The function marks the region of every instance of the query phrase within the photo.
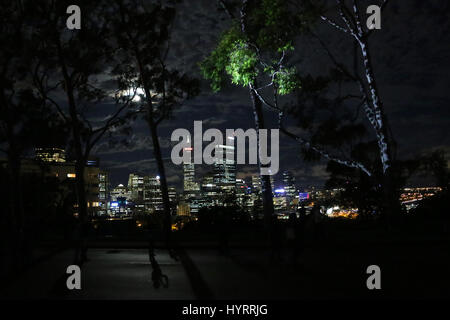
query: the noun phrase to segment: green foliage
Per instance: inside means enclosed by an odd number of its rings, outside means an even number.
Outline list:
[[[227,73],[231,76],[232,82],[234,84],[244,86],[248,86],[255,79],[258,74],[257,66],[258,60],[256,53],[252,50],[249,47],[244,41],[240,40],[234,43],[233,48],[229,55],[229,62],[225,69]]]
[[[232,28],[223,34],[216,49],[200,64],[200,66],[203,76],[207,79],[211,81],[211,87],[214,92],[218,92],[222,87],[225,81],[226,75],[226,69],[230,62],[230,56],[235,45],[238,41],[243,39],[243,35],[239,32],[238,26],[233,26]]]
[[[299,88],[300,88],[300,80],[299,78],[295,67],[293,67],[288,69],[284,69],[276,73],[276,75],[274,78],[274,82],[276,86],[278,94],[283,95],[289,94],[290,93]]]
[[[294,49],[294,47],[291,41],[287,42],[284,46],[279,47],[277,50],[280,54],[281,53],[284,51],[293,51]]]
[[[284,48],[288,47],[292,42],[298,31],[299,19],[290,11],[286,0],[263,0],[258,8],[256,8],[251,16],[250,21],[252,25],[250,28],[255,38],[251,40],[257,43],[259,47],[274,51],[282,52]]]
[[[291,93],[300,86],[300,81],[295,68],[284,68],[280,62],[280,57],[286,55],[288,51],[294,51],[293,43],[298,31],[297,27],[301,25],[302,15],[290,9],[286,0],[264,0],[253,3],[249,10],[245,35],[241,30],[240,21],[235,21],[234,25],[222,35],[216,48],[200,65],[201,71],[205,79],[210,80],[213,92],[220,91],[228,77],[234,85],[248,86],[261,74],[273,80],[278,94],[283,95]],[[262,60],[268,58],[269,63]]]
[[[203,76],[207,79],[211,81],[211,87],[214,92],[219,92],[226,80],[226,75],[230,76],[232,83],[241,86],[248,86],[260,73],[258,69],[259,57],[255,47],[247,43],[246,39],[237,27],[233,27],[223,35],[216,49],[200,65]],[[277,85],[279,94],[284,95],[290,93],[300,86],[300,81],[297,75],[295,67],[276,71],[277,60],[273,60],[272,65],[264,67],[263,72],[271,77],[275,72],[274,83]],[[280,47],[275,51],[282,52],[288,50],[293,50],[293,44],[289,42]]]

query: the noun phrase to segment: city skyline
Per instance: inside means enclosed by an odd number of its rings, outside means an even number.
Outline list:
[[[195,217],[200,209],[224,206],[236,206],[248,213],[252,213],[257,208],[261,206],[261,178],[257,173],[246,179],[236,178],[236,169],[234,160],[230,160],[230,154],[235,154],[233,146],[217,145],[218,149],[225,148],[216,154],[222,155],[222,159],[216,158],[212,167],[214,169],[203,175],[196,174],[193,162],[182,164],[184,173],[182,190],[178,190],[172,186],[168,186],[170,203],[173,207],[173,215]],[[143,175],[136,173],[130,173],[126,182],[115,185],[111,184],[111,176],[108,171],[100,168],[101,159],[95,158],[87,161],[88,191],[88,207],[93,217],[109,216],[114,217],[137,217],[143,214],[150,214],[163,211],[160,179],[159,175]],[[270,177],[275,213],[284,215],[291,210],[296,210],[300,205],[307,204],[319,199],[332,201],[324,211],[337,217],[356,217],[359,210],[337,205],[338,194],[346,189],[342,188],[327,189],[312,187],[299,187],[295,182],[295,178],[290,171],[283,171],[279,180]],[[58,148],[37,148],[35,158],[23,163],[24,171],[28,174],[36,173],[46,167],[45,171],[48,176],[73,181],[76,177],[74,168],[75,164],[66,158],[64,149]],[[425,187],[404,187],[400,196],[400,201],[405,205],[407,210],[416,208],[419,202],[442,191],[439,187],[429,186]],[[233,196],[233,201],[229,203],[223,203],[227,196]],[[185,152],[192,156],[193,148],[187,148]]]

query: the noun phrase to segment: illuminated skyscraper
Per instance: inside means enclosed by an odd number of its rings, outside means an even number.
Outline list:
[[[214,174],[214,182],[218,188],[219,192],[226,193],[234,193],[236,184],[236,175],[235,152],[235,147],[230,145],[217,145],[215,149],[215,153]],[[227,139],[234,140],[234,137],[227,137]]]
[[[110,200],[110,185],[109,172],[101,170],[99,174],[99,204],[101,208],[99,211],[100,216],[101,215],[106,215],[108,210],[108,204]]]
[[[196,190],[195,175],[195,167],[194,163],[190,163],[188,164],[183,164],[183,168],[184,184],[183,184],[185,193],[186,192],[188,192]]]
[[[283,174],[283,187],[286,193],[286,196],[292,198],[296,197],[296,193],[295,178],[290,171],[284,171]]]
[[[249,213],[252,209],[254,204],[254,200],[253,196],[251,192],[251,187],[248,186],[245,180],[241,179],[236,179],[236,200],[238,205],[243,209]]]
[[[251,181],[253,193],[260,193],[261,191],[261,180],[259,175],[252,175],[252,181]]]
[[[146,212],[163,211],[163,202],[160,181],[160,176],[144,176],[144,199]]]
[[[183,185],[184,197],[187,199],[194,197],[199,190],[199,186],[195,181],[195,165],[192,160],[192,155],[193,147],[183,149],[185,153],[188,154],[189,160],[187,163],[183,163]],[[189,136],[187,140],[189,143],[190,141]]]
[[[130,199],[130,194],[126,187],[122,184],[120,184],[111,190],[111,201],[117,201],[119,197],[120,198],[123,198]]]
[[[168,187],[168,191],[169,201],[171,205],[171,206],[175,208],[177,204],[178,200],[178,195],[176,189],[173,187]]]
[[[131,199],[136,203],[142,203],[144,198],[144,177],[140,176],[136,174],[131,174],[129,175],[128,184],[128,189],[131,193]]]
[[[262,185],[261,176],[257,174],[252,176],[252,185],[253,193],[261,193],[262,191]],[[275,189],[274,186],[274,180],[273,176],[270,176],[271,187],[273,191]]]
[[[204,199],[203,204],[205,207],[209,207],[214,206],[219,204],[218,190],[217,186],[214,181],[214,174],[212,173],[208,173],[203,177],[201,185],[201,197]]]

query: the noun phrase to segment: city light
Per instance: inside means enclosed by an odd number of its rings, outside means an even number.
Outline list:
[[[310,196],[309,193],[301,192],[303,193],[299,193],[299,200],[305,200],[309,199]]]

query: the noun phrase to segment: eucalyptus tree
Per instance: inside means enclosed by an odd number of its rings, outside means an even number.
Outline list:
[[[387,214],[388,219],[398,211],[399,202],[398,197],[398,187],[396,181],[396,177],[395,150],[396,144],[389,126],[384,104],[380,94],[379,88],[375,74],[372,55],[370,48],[370,40],[374,33],[379,32],[373,26],[365,25],[360,8],[362,5],[355,0],[347,2],[343,0],[336,0],[335,5],[330,8],[322,5],[322,12],[320,18],[335,30],[348,36],[353,42],[359,50],[354,50],[354,57],[361,65],[355,65],[354,72],[349,72],[344,63],[336,59],[329,48],[322,42],[320,42],[339,71],[355,83],[359,90],[359,98],[362,104],[366,119],[375,134],[378,147],[378,155],[382,170],[381,173],[381,182],[383,194],[383,212]],[[380,13],[384,12],[389,0],[383,0],[379,2]],[[340,20],[335,20],[328,15],[333,14]],[[372,171],[372,174],[377,173]]]
[[[258,95],[258,91],[271,86],[275,88],[279,94],[284,95],[291,93],[298,87],[299,83],[295,67],[287,67],[285,63],[288,55],[293,49],[293,41],[297,33],[296,27],[301,28],[305,22],[301,16],[292,15],[286,1],[280,0],[270,1],[266,0],[260,1],[243,0],[238,2],[219,1],[220,6],[228,15],[231,20],[231,27],[223,33],[218,42],[217,46],[201,64],[202,72],[205,78],[211,81],[211,86],[214,92],[218,92],[227,81],[247,89],[252,102],[256,130],[266,129],[266,123],[263,110],[263,101]],[[272,190],[269,175],[261,175],[264,218],[266,225],[270,225],[271,219],[274,212]],[[270,84],[260,85],[264,80]],[[258,137],[258,151],[260,146],[260,142]],[[263,168],[262,164],[258,161],[260,168]]]
[[[158,127],[162,122],[171,118],[173,110],[198,93],[198,81],[172,67],[170,58],[171,38],[176,12],[176,1],[162,1],[117,0],[112,2],[112,17],[114,36],[114,41],[116,49],[114,73],[120,76],[124,85],[139,89],[135,101],[143,118],[147,122],[153,145],[153,154],[156,161],[162,196],[164,213],[163,227],[166,244],[170,248],[171,218],[171,213],[167,182],[167,177],[159,138]]]
[[[278,115],[278,127],[285,135],[298,141],[306,151],[319,154],[330,160],[339,162],[349,166],[365,169],[363,165],[355,161],[341,158],[286,129],[283,121],[285,113],[281,98],[301,90],[302,80],[296,67],[290,60],[294,54],[297,36],[308,31],[318,16],[319,10],[306,1],[301,1],[294,4],[287,0],[265,1],[232,1],[218,0],[219,4],[222,10],[226,12],[232,21],[230,29],[223,33],[216,48],[201,64],[204,77],[210,80],[213,91],[218,92],[228,79],[233,84],[247,88],[252,102],[256,129],[265,129],[265,122],[263,109],[267,107]],[[270,225],[272,216],[274,212],[270,177],[262,175],[263,208],[266,224]]]
[[[359,47],[363,65],[363,71],[365,78],[365,82],[357,75],[353,76],[360,86],[361,93],[366,101],[365,108],[366,116],[370,123],[374,129],[378,139],[378,143],[380,151],[380,159],[383,169],[383,173],[388,174],[390,168],[392,164],[391,144],[389,140],[389,135],[387,122],[383,103],[379,91],[375,75],[371,54],[369,47],[369,38],[375,32],[374,29],[368,29],[364,27],[358,4],[356,0],[351,0],[351,8],[349,8],[343,0],[336,0],[337,5],[336,8],[338,15],[342,21],[342,26],[325,15],[321,15],[321,19],[325,21],[335,29],[348,35],[353,38]],[[381,4],[381,8],[383,11],[389,0],[383,0]]]
[[[328,152],[322,148],[283,128],[280,130],[305,145],[309,149],[322,156],[343,166],[352,167],[359,170],[372,180],[372,184],[381,186],[382,196],[381,206],[389,221],[392,214],[398,212],[399,204],[398,192],[402,163],[395,160],[395,152],[396,144],[390,128],[376,78],[372,55],[369,44],[369,40],[376,31],[369,26],[365,28],[360,10],[361,4],[354,0],[348,1],[336,0],[335,5],[330,7],[321,2],[312,3],[309,8],[316,18],[318,17],[338,32],[349,36],[350,41],[349,50],[354,65],[349,68],[344,61],[340,61],[325,42],[314,33],[314,26],[308,30],[308,34],[316,38],[334,66],[335,77],[343,79],[354,84],[356,90],[350,87],[344,98],[339,98],[341,103],[345,100],[352,100],[357,101],[356,111],[363,110],[365,122],[374,134],[378,148],[377,152],[380,165],[373,165],[369,159],[363,161],[350,157],[337,156]],[[280,119],[282,119],[283,111],[278,105],[276,99],[270,101],[259,95],[265,104],[280,111]],[[389,1],[383,0],[378,4],[382,13]],[[298,11],[304,9],[298,2],[292,2]],[[329,17],[328,15],[337,16],[340,22]]]
[[[300,1],[277,1],[269,3],[263,2],[242,1],[239,14],[233,12],[236,2],[218,1],[224,10],[236,21],[241,33],[248,29],[249,23],[257,26],[255,33],[271,39],[269,48],[272,53],[280,52],[281,57],[276,66],[264,61],[268,54],[258,42],[259,38],[247,38],[244,46],[241,38],[230,39],[229,33],[223,36],[216,50],[205,61],[203,65],[204,75],[213,81],[213,89],[217,90],[227,74],[231,77],[233,83],[249,86],[251,95],[259,99],[262,104],[278,113],[280,131],[298,142],[307,153],[322,157],[343,166],[356,169],[366,175],[374,185],[380,185],[383,195],[382,210],[389,217],[398,208],[398,186],[395,182],[398,169],[393,161],[395,153],[395,143],[390,130],[376,81],[369,45],[369,38],[376,31],[364,28],[358,2],[352,0],[350,9],[343,0],[336,0],[336,6],[329,8],[322,2]],[[281,47],[276,48],[277,41],[283,40],[286,35],[291,42],[284,49],[300,49],[301,42],[293,42],[295,36],[302,33],[314,36],[325,51],[334,65],[334,76],[356,84],[357,94],[352,90],[339,99],[340,105],[349,100],[357,101],[356,111],[362,109],[367,122],[375,134],[379,161],[381,169],[370,161],[362,160],[357,157],[342,154],[341,150],[331,152],[325,145],[332,146],[336,141],[330,143],[323,139],[307,138],[287,129],[283,120],[286,116],[286,107],[280,103],[280,96],[294,91],[301,92],[311,85],[311,78],[298,76],[295,70],[285,59],[288,52]],[[325,42],[316,35],[314,29],[316,20],[322,20],[334,27],[338,31],[351,37],[359,50],[353,53],[354,65],[351,71],[340,60],[339,62]],[[264,25],[258,25],[257,20],[249,13],[256,6],[265,7],[266,14],[262,14]],[[337,15],[342,21],[341,25],[325,15],[326,11],[337,10]],[[255,79],[264,75],[270,79],[257,87],[248,79]],[[352,125],[357,137],[361,135],[360,124]],[[380,5],[381,11],[385,10],[388,1],[382,1]],[[276,38],[267,37],[266,25],[270,26],[269,33]],[[354,137],[349,137],[350,146],[354,143]],[[285,30],[281,37],[278,32]],[[362,62],[362,67],[357,64]]]

